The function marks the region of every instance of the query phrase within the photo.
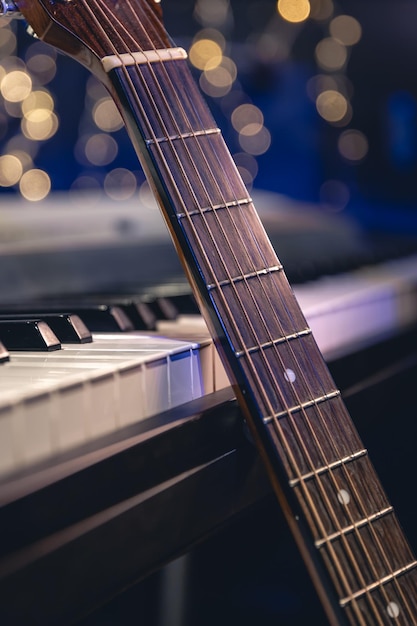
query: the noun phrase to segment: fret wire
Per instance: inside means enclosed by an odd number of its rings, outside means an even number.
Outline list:
[[[357,529],[359,529],[385,516],[394,512],[394,508],[390,506],[385,509],[367,517],[360,521],[352,523],[352,524],[342,529],[341,531],[333,533],[320,540],[315,541],[315,546],[319,549],[323,546],[339,538],[343,534],[347,534],[352,532]]]
[[[326,497],[326,494],[324,494],[324,497]],[[227,306],[227,303],[226,304]],[[351,556],[352,558],[352,555]]]
[[[169,170],[168,166],[162,154],[161,152],[160,155],[161,159],[165,162],[165,165],[168,172]],[[207,261],[207,259],[206,254],[204,248],[201,249],[203,255],[205,256]],[[142,110],[143,112],[143,107],[142,107],[140,102],[138,100],[137,104]],[[171,177],[174,188],[176,187],[176,185],[175,181]],[[125,75],[128,81],[130,81],[128,74],[126,73]],[[258,377],[258,384],[262,387],[261,382]],[[178,192],[178,197],[181,201],[181,196]],[[255,378],[256,381],[256,372],[254,372]],[[240,202],[236,198],[236,203]],[[161,120],[162,125],[163,125],[163,121]],[[181,163],[179,163],[179,164],[181,168]],[[190,189],[191,193],[192,195],[192,189],[191,191]],[[220,258],[222,258],[220,253]],[[198,203],[195,204],[198,206]],[[144,117],[146,118],[145,114]],[[134,94],[134,89],[133,92]],[[185,204],[184,207],[185,209]]]
[[[254,372],[255,376],[255,380],[256,378],[256,372]],[[225,303],[226,305],[226,307],[228,307],[227,302]],[[259,380],[258,378],[258,385],[260,381]],[[262,384],[261,387],[262,389]],[[221,258],[221,255],[220,256]]]
[[[242,206],[248,205],[252,202],[252,198],[246,198],[238,200],[230,201],[223,204],[215,204],[211,206],[207,207],[203,207],[195,210],[184,213],[177,213],[176,215],[179,220],[186,218],[197,216],[201,216],[207,213],[211,213],[216,211],[233,208],[238,208]]]
[[[216,245],[216,242],[213,241],[212,236],[211,238],[212,240],[215,245]],[[222,258],[221,253],[220,256],[219,254],[220,258]],[[258,380],[258,385],[260,382],[258,378]],[[226,303],[226,306],[228,306],[226,301],[225,305]],[[250,320],[247,321],[250,323]],[[242,312],[245,313],[245,311]]]
[[[307,402],[301,403],[292,407],[290,407],[284,411],[277,413],[272,416],[266,416],[263,418],[263,422],[265,425],[274,424],[275,427],[277,422],[283,418],[287,417],[296,413],[315,406],[321,403],[329,401],[330,399],[337,398],[341,396],[340,390],[335,390],[320,397],[315,398]],[[302,476],[300,473],[300,477]]]
[[[363,449],[351,455],[337,461],[332,462],[328,466],[324,466],[320,468],[318,468],[314,471],[297,478],[289,481],[290,486],[294,487],[298,485],[303,481],[304,482],[309,480],[321,474],[327,473],[327,472],[352,462],[368,454],[367,449]]]
[[[226,304],[227,304],[227,303],[226,302]]]
[[[258,278],[263,275],[272,274],[270,273],[278,272],[283,270],[283,266],[281,264],[271,267],[263,268],[257,271],[255,271],[234,277],[229,280],[224,280],[216,281],[216,283],[212,283],[205,285],[210,292],[216,289],[221,289],[226,286],[249,280],[254,278]],[[273,345],[274,341],[269,344]]]
[[[177,135],[172,135],[161,137],[154,139],[148,139],[144,141],[147,146],[164,143],[178,141],[182,141],[186,139],[194,138],[198,137],[214,135],[219,135],[222,131],[218,128],[213,128],[211,129],[203,130],[186,133],[182,133]]]
[[[417,561],[413,561],[413,562],[404,567],[397,570],[372,584],[368,585],[362,589],[340,600],[340,606],[343,608],[353,601],[358,599],[371,592],[379,588],[379,587],[383,588],[386,584],[392,581],[396,581],[400,576],[408,573],[413,570],[417,567]]]
[[[247,351],[236,351],[235,356],[239,359],[249,354],[250,355],[279,345],[283,343],[289,342],[298,339],[302,337],[311,335],[312,333],[311,329],[307,328],[289,335],[284,336],[276,339],[270,342],[263,343],[259,345],[247,348]]]
[[[127,77],[127,73],[125,73],[126,78]],[[146,119],[146,116],[143,117]],[[133,92],[134,94],[134,91]],[[141,106],[141,108],[142,108],[142,107]]]

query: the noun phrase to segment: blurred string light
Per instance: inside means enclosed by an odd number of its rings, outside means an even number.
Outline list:
[[[55,110],[55,98],[49,87],[57,72],[57,51],[36,39],[28,45],[23,57],[16,56],[17,47],[16,24],[5,19],[0,19],[0,139],[13,135],[4,143],[0,158],[0,187],[20,193],[25,199],[35,202],[43,199],[51,192],[52,184],[49,174],[36,166],[37,155],[42,145],[56,135],[60,127],[60,121]],[[86,104],[74,150],[76,159],[83,169],[73,182],[72,189],[92,192],[103,191],[110,197],[121,200],[131,197],[136,192],[137,178],[133,172],[112,166],[119,153],[118,142],[114,136],[123,126],[122,118],[113,101],[97,79],[91,77],[87,84]],[[104,167],[109,168],[107,174],[97,172]]]
[[[299,23],[304,21],[308,18],[310,14],[311,8],[309,0],[278,0],[277,5],[277,9],[282,18],[289,22],[294,23]]]
[[[79,124],[79,135],[75,143],[74,150],[75,159],[83,168],[71,185],[71,192],[88,191],[92,197],[98,197],[102,191],[113,200],[122,201],[127,200],[133,196],[137,190],[140,180],[144,180],[143,174],[115,166],[115,162],[120,153],[120,147],[116,134],[125,127],[122,118],[115,104],[102,84],[93,76],[89,76],[86,85],[84,109]],[[105,167],[108,171],[102,174]]]
[[[352,47],[360,41],[362,36],[362,28],[357,19],[350,15],[336,14],[336,7],[331,0],[310,0],[309,19],[317,21],[321,26],[324,35],[315,47],[314,56],[319,72],[308,81],[307,92],[315,104],[318,115],[329,125],[341,129],[336,144],[336,149],[345,163],[353,164],[358,163],[366,157],[369,147],[367,138],[360,130],[349,128],[354,114],[352,103],[353,87],[346,74]],[[330,180],[324,182],[321,189],[321,199],[330,205],[342,209],[349,203],[350,193],[346,184],[340,180]],[[284,19],[288,19],[281,7],[284,0],[279,0],[278,10]]]
[[[39,200],[50,192],[52,185],[48,175],[36,166],[38,152],[43,143],[55,136],[61,125],[55,110],[54,95],[48,86],[56,75],[56,51],[42,42],[34,41],[28,46],[23,59],[16,56],[17,41],[14,23],[0,19],[0,139],[6,137],[19,124],[18,130],[6,143],[0,157],[0,186],[18,191],[28,200]],[[351,164],[359,162],[366,157],[368,141],[362,132],[349,128],[353,114],[352,103],[353,88],[346,75],[351,48],[360,41],[362,33],[359,22],[350,15],[337,15],[333,0],[276,0],[275,20],[259,36],[255,50],[260,61],[278,62],[288,58],[297,32],[306,21],[316,21],[324,33],[313,54],[319,71],[308,83],[307,92],[315,103],[318,115],[330,125],[339,129],[338,151],[344,161]],[[236,139],[235,161],[245,183],[250,187],[258,174],[258,158],[269,151],[272,139],[261,111],[253,102],[240,83],[230,38],[234,17],[230,0],[195,0],[193,17],[201,27],[192,41],[189,52],[190,61],[199,73],[200,87],[207,96],[214,99],[227,117]],[[118,200],[128,199],[141,188],[143,173],[120,167],[116,161],[120,153],[118,133],[123,126],[122,119],[112,100],[97,79],[90,77],[87,81],[84,108],[75,140],[74,154],[80,170],[70,188],[74,190],[101,191]],[[342,182],[329,180],[323,187],[332,198],[338,190],[341,197]],[[276,19],[286,24],[286,33],[291,31],[295,34],[282,36],[276,30]]]
[[[40,143],[48,140],[55,134],[59,126],[59,120],[54,110],[54,99],[45,85],[54,77],[56,70],[56,52],[40,42],[35,42],[28,47],[25,60],[16,56],[17,40],[12,21],[1,19],[0,27],[0,137],[5,138],[14,119],[18,120],[19,126],[18,130],[6,143],[0,158],[0,187],[17,189],[24,198],[30,201],[39,201],[47,196],[51,189],[51,181],[47,172],[35,167],[34,162]]]
[[[189,50],[189,58],[192,65],[200,72],[199,81],[201,90],[209,97],[217,100],[236,134],[238,149],[234,155],[237,167],[246,185],[251,187],[258,173],[257,158],[267,152],[271,145],[271,135],[264,123],[264,117],[260,109],[253,104],[250,97],[243,89],[238,80],[238,69],[231,53],[231,45],[227,38],[227,34],[233,24],[233,13],[229,0],[197,0],[194,10],[194,17],[201,27],[194,37]]]

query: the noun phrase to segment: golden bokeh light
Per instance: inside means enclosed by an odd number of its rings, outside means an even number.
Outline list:
[[[322,118],[331,123],[340,122],[344,119],[348,112],[348,101],[342,94],[334,90],[328,90],[319,94],[316,101],[316,107],[318,112]]]
[[[56,114],[48,109],[39,108],[28,111],[23,118],[21,124],[22,132],[25,137],[34,141],[44,141],[51,138],[56,132],[59,126]]]
[[[51,182],[49,176],[45,171],[38,169],[31,169],[24,173],[20,180],[19,187],[20,193],[26,200],[34,202],[44,199],[49,193],[51,189]]]
[[[32,87],[32,80],[28,73],[22,70],[13,70],[5,75],[1,81],[0,88],[1,93],[5,100],[14,103],[20,102],[27,98],[31,91]]]
[[[212,97],[223,97],[229,93],[237,76],[237,68],[234,62],[227,57],[223,57],[221,64],[214,68],[206,69],[200,78],[200,84],[201,88],[204,92]]]
[[[331,37],[328,37],[321,40],[317,45],[315,51],[316,63],[323,69],[329,71],[336,71],[343,68],[347,60],[347,50],[345,46],[337,40]]]
[[[234,128],[237,132],[243,132],[243,129],[248,126],[253,125],[263,126],[264,122],[264,116],[262,112],[259,108],[254,105],[250,104],[242,104],[235,109],[232,114],[231,119],[232,124]]]
[[[366,137],[361,131],[353,129],[348,129],[341,133],[338,142],[338,148],[341,155],[349,161],[355,161],[357,162],[363,160],[367,154],[369,149],[368,141]]]
[[[5,187],[9,187],[17,184],[21,177],[23,173],[23,167],[21,162],[17,156],[11,154],[7,154],[0,157],[0,186]]]
[[[271,144],[271,135],[269,131],[263,126],[258,128],[258,132],[251,134],[239,134],[239,144],[243,150],[251,155],[259,156],[267,152]]]
[[[350,46],[354,45],[360,41],[362,34],[362,29],[360,24],[357,19],[352,16],[346,15],[339,15],[332,20],[329,27],[330,33],[333,37],[346,46]]]
[[[111,98],[107,97],[99,100],[95,105],[93,109],[93,118],[96,125],[101,130],[105,132],[115,132],[119,130],[123,127],[123,120],[114,102]]]
[[[214,69],[221,64],[223,56],[222,48],[217,42],[211,39],[199,39],[192,44],[189,53],[190,62],[198,69],[205,70],[209,65],[210,69]]]
[[[299,23],[305,21],[309,17],[311,8],[309,0],[278,0],[277,5],[277,9],[282,18],[289,22],[294,23]]]
[[[42,90],[33,90],[28,96],[22,103],[22,110],[23,116],[34,110],[39,108],[40,109],[48,110],[52,112],[54,109],[54,101],[51,95],[48,91]]]

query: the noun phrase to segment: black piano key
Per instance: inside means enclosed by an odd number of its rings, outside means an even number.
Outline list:
[[[126,332],[134,330],[134,326],[131,320],[123,309],[118,306],[104,304],[102,305],[95,305],[82,307],[71,309],[73,313],[77,314],[92,332]]]
[[[61,346],[60,342],[50,327],[47,323],[39,319],[21,320],[3,320],[0,320],[0,340],[8,350],[25,351],[50,351],[59,350]]]
[[[92,342],[92,336],[90,331],[78,315],[72,314],[39,313],[36,318],[47,323],[61,343],[88,343]],[[28,314],[10,314],[6,315],[0,315],[0,321],[5,320],[15,320],[19,321],[28,320]]]
[[[79,317],[90,332],[125,332],[134,330],[134,326],[125,311],[120,307],[109,304],[99,304],[80,300],[78,301],[71,300],[65,301],[59,301],[39,302],[35,304],[15,305],[6,305],[3,309],[4,315],[20,315],[25,313],[27,316],[39,318],[50,315],[75,315]]]
[[[165,297],[164,295],[158,296],[149,300],[148,304],[154,311],[158,319],[175,320],[179,315],[186,314],[198,314],[199,310],[193,295],[191,293],[171,294]]]
[[[117,304],[128,316],[136,330],[146,330],[150,331],[156,328],[157,317],[152,309],[147,303],[135,298],[128,298],[121,300],[116,300]]]
[[[87,343],[91,343],[93,340],[90,330],[79,316],[75,314],[49,314],[41,317],[47,321],[47,322],[62,343],[78,343],[82,344]]]

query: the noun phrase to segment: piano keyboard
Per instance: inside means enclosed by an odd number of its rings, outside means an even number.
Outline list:
[[[203,320],[199,315],[179,315],[175,320],[158,320],[155,332],[93,333],[93,342],[82,344],[62,344],[61,349],[53,352],[10,352],[10,361],[0,366],[0,475],[4,481],[15,472],[30,469],[34,464],[165,411],[230,385]],[[347,354],[407,327],[417,320],[417,257],[408,257],[365,270],[329,277],[294,287],[295,292],[324,356],[328,360]]]
[[[50,353],[36,352],[11,352],[11,360],[2,367],[0,378],[0,473],[5,474],[138,421],[176,407],[217,389],[224,383],[218,375],[215,381],[214,349],[211,343],[203,338],[197,343],[146,335],[142,333],[131,332],[124,334],[93,334],[93,344],[63,344],[61,350]]]

